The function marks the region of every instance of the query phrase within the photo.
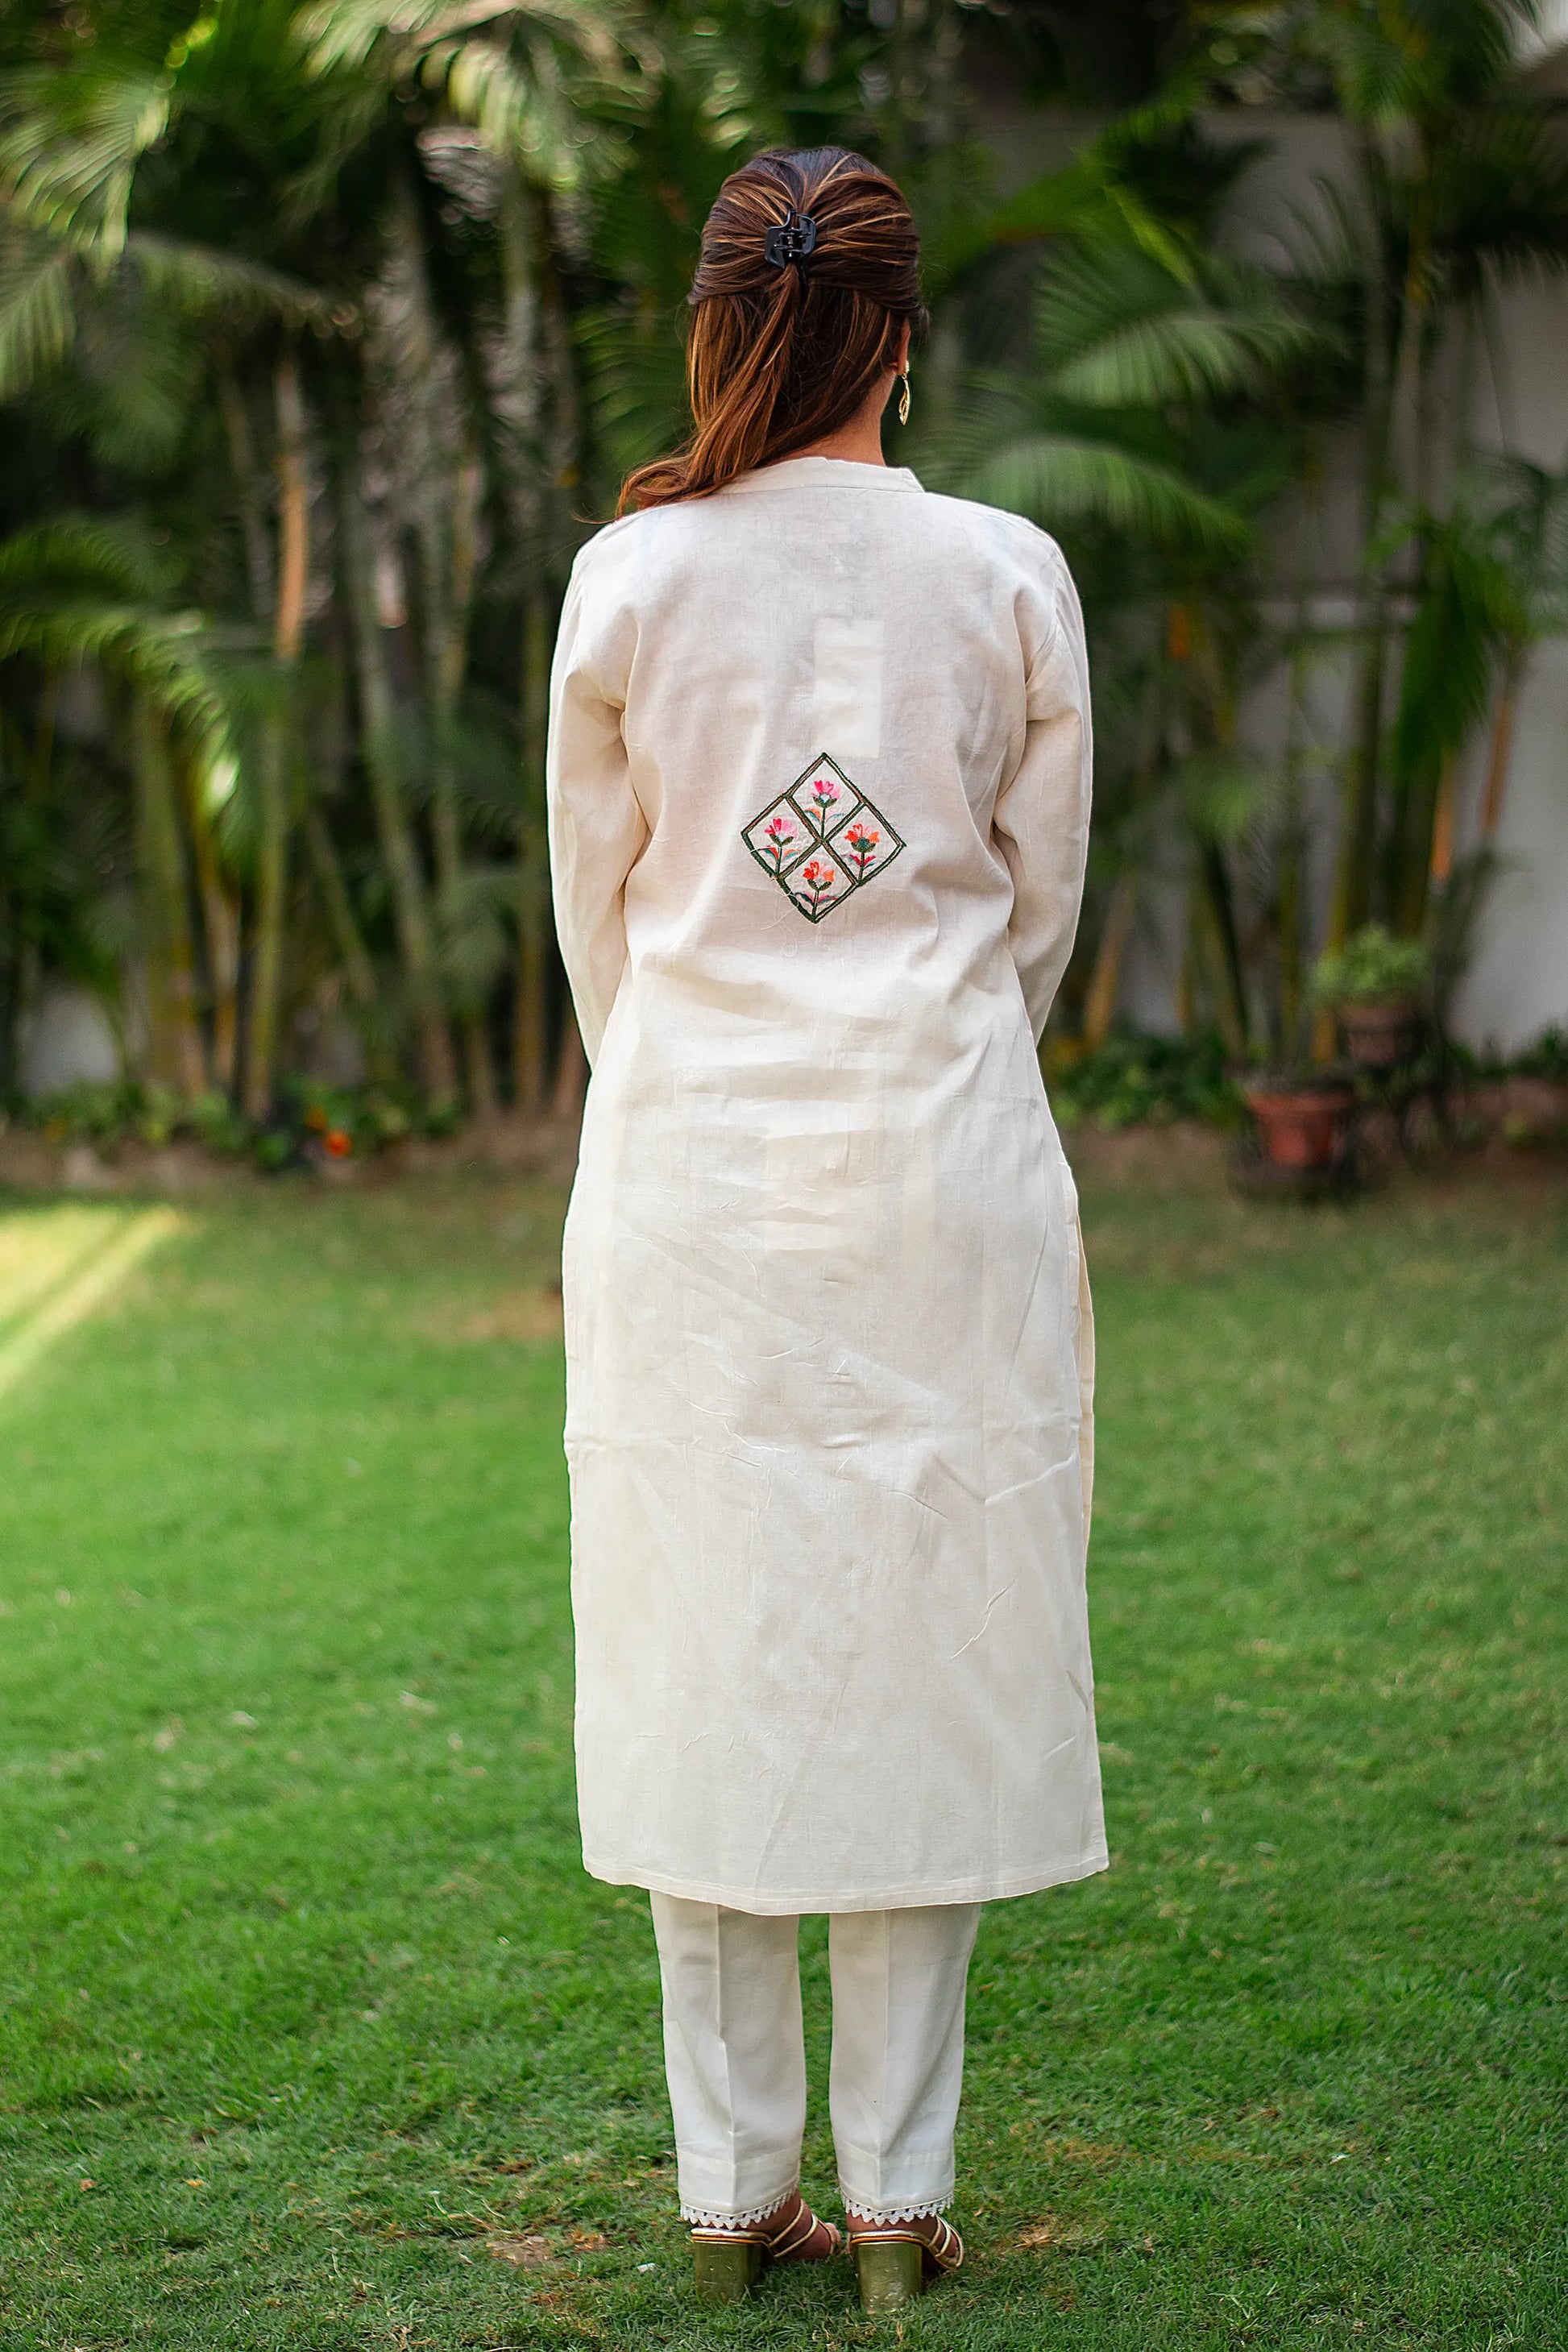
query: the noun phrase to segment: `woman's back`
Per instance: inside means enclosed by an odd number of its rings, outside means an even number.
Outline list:
[[[1009,1088],[1038,1091],[1031,1044],[1071,944],[1088,819],[1087,688],[1075,596],[1055,545],[1016,517],[925,493],[910,472],[809,457],[757,471],[708,499],[650,510],[602,531],[580,558],[563,624],[555,739],[582,713],[584,740],[617,715],[590,819],[582,788],[556,802],[556,887],[570,899],[579,865],[577,824],[591,860],[608,828],[638,840],[623,898],[627,981],[616,1026],[637,1038],[606,1047],[615,1086],[731,1094],[754,1071],[771,1090],[787,1066],[795,1090],[853,1091],[857,1075],[943,1091],[979,1053],[1000,1057]],[[622,976],[613,938],[591,976],[588,1030],[605,1022]]]

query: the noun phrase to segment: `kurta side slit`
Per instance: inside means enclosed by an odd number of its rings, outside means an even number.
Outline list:
[[[1055,544],[1015,516],[925,493],[910,473],[811,457],[764,468],[709,499],[637,515],[599,532],[574,566],[553,673],[549,808],[557,920],[592,1074],[564,1257],[579,1789],[585,1866],[603,1879],[759,1915],[976,1903],[1085,1875],[1105,1866],[1084,1580],[1092,1453],[1092,1326],[1074,1190],[1048,1108],[1035,1048],[1069,950],[1081,890],[1090,793],[1088,686],[1077,597]]]

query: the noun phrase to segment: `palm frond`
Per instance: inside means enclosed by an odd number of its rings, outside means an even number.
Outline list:
[[[1075,401],[1112,408],[1156,407],[1255,389],[1267,374],[1298,355],[1312,338],[1308,323],[1289,312],[1272,290],[1257,283],[1237,282],[1212,294],[1183,281],[1139,251],[1096,243],[1061,255],[1046,272],[1039,300],[1039,345],[1058,394]]]
[[[1217,752],[1204,752],[1187,758],[1174,770],[1173,780],[1178,789],[1189,822],[1200,838],[1217,844],[1236,844],[1267,820],[1278,804],[1282,785],[1278,763],[1254,761]]]
[[[24,653],[62,667],[95,662],[142,686],[159,709],[178,725],[199,753],[212,760],[228,751],[227,716],[202,658],[205,621],[200,613],[161,614],[139,606],[100,604],[80,597],[36,597],[16,605],[0,602],[0,659]]]
[[[389,47],[417,57],[440,44],[483,32],[503,31],[519,24],[575,46],[602,64],[609,64],[617,35],[630,29],[626,12],[592,0],[319,0],[301,13],[299,28],[318,67],[364,65],[377,47]]]
[[[1499,553],[1490,526],[1462,509],[1440,523],[1426,522],[1426,583],[1407,638],[1393,746],[1394,771],[1410,779],[1459,750],[1484,713],[1499,659],[1509,646],[1528,641],[1531,620],[1522,585]]]
[[[1040,177],[998,208],[977,230],[973,242],[976,252],[990,244],[1068,236],[1125,241],[1178,278],[1189,273],[1192,260],[1184,241],[1149,210],[1137,194],[1092,152],[1061,171]]]
[[[246,322],[273,319],[292,326],[341,331],[356,323],[353,308],[288,274],[205,244],[139,229],[127,235],[124,257],[149,289],[182,311]]]
[[[77,264],[69,249],[58,240],[13,219],[0,236],[0,400],[16,399],[60,362],[71,346],[76,322],[73,275]]]
[[[167,585],[167,564],[154,552],[138,522],[66,513],[16,531],[0,542],[0,604],[37,593],[70,587],[90,588],[103,594],[145,598],[154,596]]]
[[[21,218],[95,254],[112,258],[123,246],[132,183],[137,162],[163,134],[169,121],[169,78],[150,66],[125,60],[94,61],[67,68],[30,68],[11,72],[0,84],[0,187]]]
[[[1466,291],[1478,290],[1483,270],[1506,282],[1568,266],[1568,142],[1560,118],[1537,104],[1508,102],[1469,111],[1447,130],[1433,159],[1434,243]]]
[[[642,315],[623,305],[595,310],[580,319],[577,329],[601,447],[616,478],[677,446],[690,430],[684,351],[677,320],[668,314]]]
[[[1251,550],[1255,534],[1246,519],[1194,487],[1172,467],[1108,445],[1063,435],[1042,433],[1021,438],[994,452],[967,477],[966,493],[985,503],[1011,509],[1053,530],[1070,523],[1094,522],[1144,536],[1161,546],[1206,553],[1241,555]]]
[[[441,93],[458,119],[474,124],[494,152],[513,156],[526,172],[564,188],[574,187],[589,169],[601,173],[620,159],[624,145],[606,120],[610,109],[595,99],[626,99],[633,79],[627,67],[651,63],[646,37],[629,10],[596,0],[321,0],[299,19],[314,71],[378,69],[390,81],[415,79]]]

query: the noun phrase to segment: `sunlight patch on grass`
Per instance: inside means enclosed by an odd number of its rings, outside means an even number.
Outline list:
[[[0,1332],[5,1333],[62,1282],[82,1267],[125,1224],[125,1211],[113,1208],[70,1205],[0,1216]]]
[[[0,1220],[0,1321],[13,1321],[20,1310],[23,1318],[0,1345],[0,1396],[20,1384],[51,1344],[110,1299],[139,1264],[181,1225],[174,1211],[160,1206],[136,1213],[67,1209]]]

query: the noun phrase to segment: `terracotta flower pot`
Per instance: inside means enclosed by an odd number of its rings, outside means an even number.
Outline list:
[[[1409,1057],[1416,1035],[1415,1008],[1407,999],[1345,1003],[1339,1008],[1340,1023],[1350,1059],[1360,1066],[1371,1069],[1392,1069]]]
[[[1342,1120],[1355,1100],[1350,1089],[1294,1088],[1271,1091],[1267,1089],[1248,1090],[1246,1099],[1258,1126],[1265,1156],[1275,1166],[1301,1171],[1327,1169],[1334,1160]]]

